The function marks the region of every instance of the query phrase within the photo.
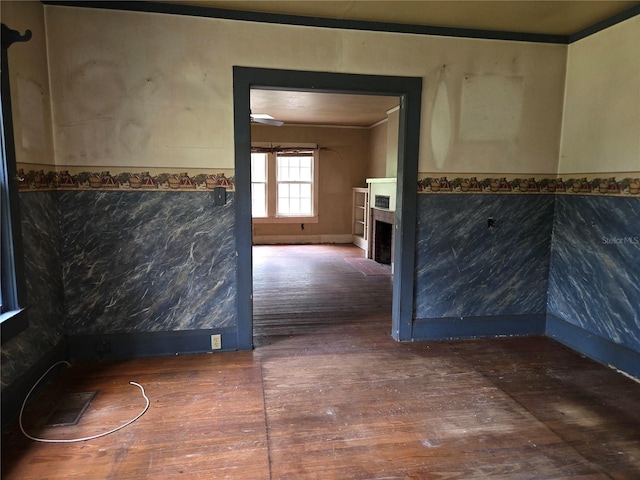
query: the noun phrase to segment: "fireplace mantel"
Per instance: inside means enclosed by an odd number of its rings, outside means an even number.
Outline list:
[[[389,209],[385,209],[372,207],[370,211],[369,238],[369,246],[368,253],[370,258],[378,262],[393,265],[393,255],[395,239],[395,211]],[[381,228],[383,225],[378,224],[385,224],[384,227],[388,226],[388,228]]]
[[[397,178],[367,178],[366,182],[368,186],[369,195],[368,226],[368,245],[367,256],[372,259],[381,263],[391,264],[393,271],[393,254],[395,239],[395,215],[397,182]],[[383,244],[380,243],[379,235],[384,235]],[[384,224],[377,228],[378,223]],[[379,196],[380,203],[376,202]],[[388,208],[380,208],[381,205]]]
[[[396,178],[367,178],[366,181],[369,191],[370,206],[375,206],[375,199],[377,195],[381,196],[388,197],[388,209],[393,211],[396,207],[396,195],[397,183]]]

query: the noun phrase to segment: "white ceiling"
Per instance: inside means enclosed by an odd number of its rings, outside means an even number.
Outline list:
[[[369,21],[416,25],[569,36],[640,4],[640,1],[523,0],[515,1],[455,0],[445,1],[433,0],[411,1],[362,0],[356,1],[318,1],[184,0],[174,0],[169,2],[224,9],[347,20]],[[288,124],[307,124],[369,126],[385,118],[388,110],[398,104],[397,98],[371,96],[253,90],[251,97],[252,113],[267,113]]]
[[[399,105],[399,97],[324,93],[265,90],[259,90],[253,89],[251,93],[251,111],[255,114],[268,114],[288,124],[308,124],[338,126],[349,126],[368,127],[386,118],[386,112]]]

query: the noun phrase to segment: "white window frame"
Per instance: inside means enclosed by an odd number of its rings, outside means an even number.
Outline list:
[[[251,146],[266,149],[272,149],[267,154],[267,217],[252,217],[253,224],[298,223],[318,223],[319,159],[319,152],[317,145],[301,144],[292,144],[282,145],[272,148],[270,144],[261,144],[253,143]],[[312,215],[306,216],[286,216],[277,214],[277,187],[278,183],[277,174],[277,158],[278,148],[284,149],[297,149],[301,152],[313,152],[313,163],[312,198]]]
[[[268,165],[269,161],[268,154],[264,153],[256,152],[251,152],[251,186],[252,214],[252,218],[268,218],[268,199],[269,195],[268,188]],[[258,185],[263,185],[265,192],[265,199],[264,197],[265,208],[264,215],[256,215],[254,211],[254,187]],[[255,170],[253,161],[254,155],[259,155],[264,156],[265,162],[264,181],[254,179]]]
[[[309,217],[314,215],[314,180],[313,175],[315,170],[314,165],[314,156],[312,151],[307,152],[291,154],[280,152],[276,152],[276,191],[277,195],[276,204],[276,216],[289,218],[294,217]],[[299,195],[296,199],[309,198],[311,212],[303,212],[301,207],[297,213],[286,213],[285,203],[291,204],[291,200],[296,197],[291,192],[295,187],[300,192],[303,187],[306,191],[304,196]],[[297,162],[301,159],[308,160],[303,163],[311,165],[308,179],[292,178],[285,178],[280,176],[284,168],[290,173],[292,166],[289,161],[295,159],[293,166],[294,171],[298,169],[302,162]],[[290,194],[281,196],[281,192],[286,187]],[[281,199],[286,200],[281,203]]]

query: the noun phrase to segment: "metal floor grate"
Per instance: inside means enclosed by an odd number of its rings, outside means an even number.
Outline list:
[[[45,424],[46,427],[52,427],[76,425],[91,403],[97,392],[91,392],[71,393],[63,396],[54,409]]]

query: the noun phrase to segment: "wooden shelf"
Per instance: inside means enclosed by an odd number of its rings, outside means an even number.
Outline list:
[[[352,190],[353,199],[352,204],[352,233],[353,243],[364,250],[366,255],[368,247],[368,211],[369,205],[368,188],[358,187],[354,187]]]

